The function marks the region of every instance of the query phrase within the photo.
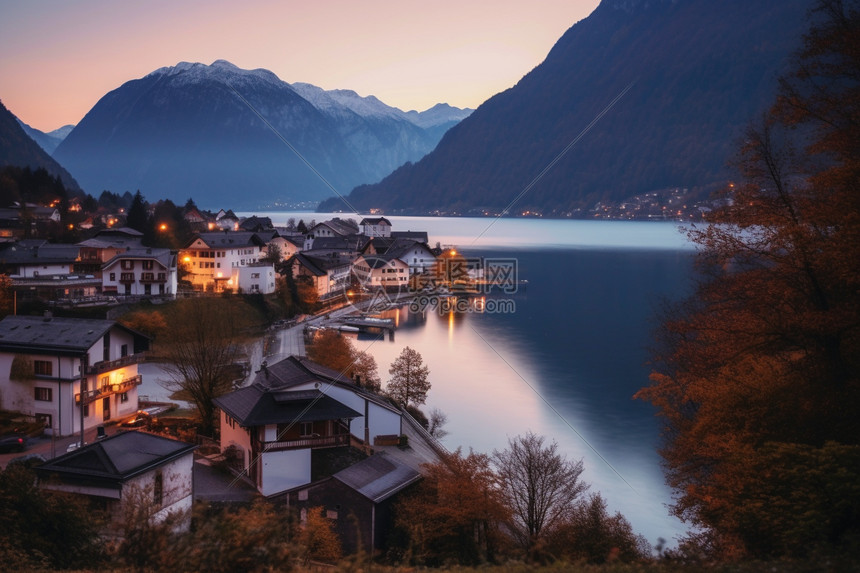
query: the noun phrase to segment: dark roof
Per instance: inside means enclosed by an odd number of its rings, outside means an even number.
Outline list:
[[[432,252],[426,243],[404,238],[396,238],[386,252],[386,256],[395,257],[401,259],[408,254],[409,251],[414,248],[419,247],[424,249],[432,254]]]
[[[324,225],[330,228],[336,233],[340,235],[345,235],[356,234],[359,230],[357,226],[346,220],[345,220],[336,217],[329,220],[319,223],[310,229],[309,230],[310,233],[316,227]]]
[[[186,248],[188,248],[199,238],[210,248],[236,248],[246,246],[262,246],[266,244],[256,233],[245,231],[229,231],[224,230],[218,231],[199,233],[189,242]]]
[[[422,243],[427,243],[429,239],[428,238],[428,233],[425,231],[392,231],[390,235],[392,239],[410,239]]]
[[[284,410],[278,416],[277,420],[265,422],[259,420],[271,420],[275,408],[293,399],[293,397],[282,398],[280,403],[273,396],[280,393],[297,395],[305,392],[290,391],[291,388],[308,383],[326,386],[334,384],[345,388],[387,409],[399,413],[398,409],[391,405],[378,395],[358,386],[344,374],[316,363],[303,357],[290,356],[272,365],[266,365],[257,372],[252,384],[220,397],[215,400],[216,405],[245,426],[288,421],[312,421],[294,418],[299,414],[294,410]],[[323,417],[313,419],[329,419],[357,417],[361,415],[331,398],[325,397],[314,404],[314,409],[318,409]],[[333,401],[347,410],[337,410],[328,400]],[[304,399],[296,396],[296,400]]]
[[[343,251],[356,252],[362,249],[370,240],[368,236],[357,234],[351,234],[349,235],[330,237],[319,237],[313,239],[312,246],[312,250],[339,250]]]
[[[244,219],[239,223],[239,227],[244,230],[254,232],[264,230],[273,230],[273,225],[271,219],[268,217],[262,217],[252,216]]]
[[[364,260],[370,268],[374,269],[388,266],[393,261],[398,261],[403,264],[406,264],[397,257],[387,252],[384,254],[371,255],[367,254],[363,255]]]
[[[144,234],[141,232],[129,227],[120,227],[116,228],[104,229],[97,232],[94,236],[99,238],[108,237],[133,237],[142,238]]]
[[[48,461],[35,468],[40,477],[54,476],[92,479],[98,481],[121,482],[187,454],[196,449],[196,445],[138,431],[125,431]]]
[[[142,248],[130,248],[123,252],[119,253],[103,264],[102,268],[106,269],[117,262],[123,259],[154,260],[164,267],[168,269],[175,265],[173,256],[169,248]]]
[[[149,340],[143,335],[133,331],[113,321],[92,319],[22,316],[7,316],[0,323],[0,350],[14,352],[28,352],[57,355],[78,355],[84,353],[100,340],[107,331],[114,327],[127,331],[135,336],[135,348],[137,348],[139,339],[144,341]]]
[[[315,256],[307,254],[314,251],[305,251],[294,254],[288,261],[288,266],[297,262],[304,266],[313,274],[317,276],[321,276],[326,275],[328,270],[349,265],[354,261],[351,257],[339,256],[331,256],[324,254],[321,256]]]
[[[217,406],[239,422],[244,428],[269,424],[306,422],[360,417],[361,414],[318,390],[304,391],[272,390],[266,387],[254,384],[222,396],[213,400]]]
[[[383,217],[377,217],[375,218],[363,218],[360,223],[360,225],[378,225],[384,222],[389,226],[391,226],[391,222],[387,218]]]
[[[78,257],[80,249],[78,245],[64,244],[50,244],[42,240],[26,240],[11,244],[0,252],[0,263],[20,265],[25,264],[72,264]]]
[[[383,453],[378,453],[367,458],[334,474],[333,478],[338,480],[365,497],[376,503],[383,501],[421,478],[421,474],[417,471]]]

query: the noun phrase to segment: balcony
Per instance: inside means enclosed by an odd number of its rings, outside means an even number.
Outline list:
[[[119,282],[124,284],[128,283],[132,283],[135,281],[135,277],[134,273],[128,273],[122,272],[120,276]]]
[[[107,385],[102,387],[75,394],[75,404],[80,406],[82,398],[85,405],[114,394],[118,394],[126,392],[142,383],[142,375],[138,375],[125,379],[119,383]]]
[[[88,375],[95,375],[131,365],[140,363],[144,361],[147,353],[139,352],[134,354],[125,356],[114,360],[97,362],[87,368],[85,373]]]
[[[161,283],[167,283],[166,273],[158,273],[157,275],[153,273],[146,272],[141,275],[140,282],[144,284]]]
[[[256,451],[261,452],[266,452],[290,450],[295,449],[318,448],[345,446],[350,445],[350,433],[346,433],[330,436],[309,436],[296,439],[279,441],[256,441]]]

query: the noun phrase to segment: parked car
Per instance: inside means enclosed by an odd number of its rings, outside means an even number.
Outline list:
[[[11,434],[0,437],[0,451],[5,452],[21,452],[25,450],[27,443],[27,439],[25,435],[21,434]]]

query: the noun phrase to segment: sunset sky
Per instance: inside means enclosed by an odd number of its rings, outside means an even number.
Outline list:
[[[571,26],[592,12],[599,0],[438,0],[432,3],[403,0],[327,0],[319,2],[285,0],[209,0],[126,2],[107,0],[0,0],[0,98],[8,109],[30,125],[46,132],[79,121],[105,93],[156,69],[183,61],[210,63],[223,58],[242,68],[267,68],[287,82],[308,82],[327,89],[351,89],[363,96],[374,95],[386,103],[407,110],[424,110],[441,101],[459,107],[474,107],[512,85],[542,61],[555,42]]]

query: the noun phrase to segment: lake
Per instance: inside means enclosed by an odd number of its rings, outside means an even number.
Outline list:
[[[648,353],[658,309],[662,300],[677,300],[690,291],[693,249],[675,223],[663,222],[581,221],[564,220],[409,217],[389,217],[395,230],[427,230],[432,244],[454,245],[463,255],[514,259],[521,284],[515,293],[492,295],[500,312],[410,312],[407,306],[391,313],[399,324],[394,341],[357,337],[357,347],[374,355],[384,382],[390,365],[406,345],[418,350],[429,368],[432,387],[424,409],[439,408],[448,416],[446,447],[489,453],[505,447],[508,439],[530,430],[557,442],[564,455],[585,461],[584,479],[606,499],[612,511],[621,511],[637,531],[654,544],[659,536],[671,540],[686,530],[666,509],[672,498],[660,468],[658,423],[652,405],[631,399],[634,393],[648,382]],[[285,225],[288,218],[322,221],[336,214],[300,213],[256,213],[271,218],[276,225]]]

